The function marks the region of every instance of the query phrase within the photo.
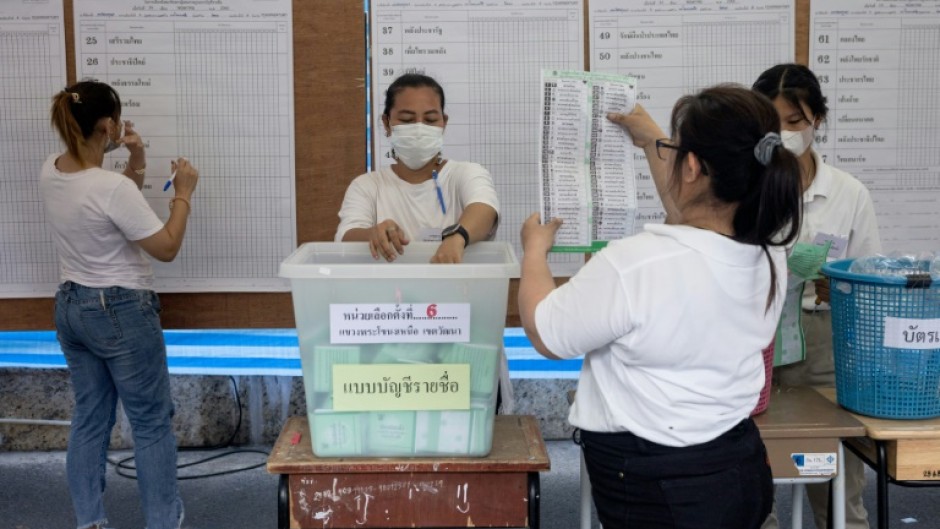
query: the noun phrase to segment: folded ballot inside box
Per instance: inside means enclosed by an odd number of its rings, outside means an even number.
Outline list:
[[[500,242],[481,242],[467,247],[462,264],[429,264],[438,244],[413,242],[394,263],[373,260],[366,243],[308,243],[301,246],[281,264],[280,276],[290,278],[314,454],[327,457],[487,456],[491,448],[498,375],[506,313],[509,279],[518,275],[518,264],[510,245]]]

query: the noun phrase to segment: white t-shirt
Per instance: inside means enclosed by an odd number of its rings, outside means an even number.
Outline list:
[[[135,241],[147,238],[162,229],[163,223],[152,210],[136,185],[126,176],[99,168],[93,168],[74,173],[62,173],[55,166],[58,154],[49,157],[42,166],[39,186],[47,218],[51,225],[60,263],[60,279],[95,288],[118,286],[133,289],[152,289],[153,275],[151,264]]]
[[[556,289],[536,307],[536,329],[547,348],[562,359],[585,355],[575,400],[568,418],[575,427],[598,432],[629,432],[656,443],[672,446],[687,446],[711,441],[745,419],[755,407],[764,382],[763,350],[773,339],[783,302],[786,277],[785,250],[780,247],[768,247],[777,275],[776,293],[771,307],[766,308],[770,287],[770,263],[760,246],[743,244],[711,231],[684,226],[646,224],[644,232],[613,243],[593,257],[569,282]]]
[[[873,203],[867,188],[850,174],[824,163],[817,152],[813,152],[817,168],[814,180],[803,194],[803,214],[799,242],[812,243],[818,239],[833,239],[833,245],[830,249],[829,259],[853,258],[874,255],[881,252],[881,243]],[[815,286],[813,282],[807,282],[804,289],[802,308],[812,310],[818,309],[829,310],[828,304],[815,305]]]
[[[394,220],[412,241],[421,239],[422,233],[435,233],[439,238],[441,229],[457,223],[463,211],[470,203],[484,203],[499,211],[499,204],[494,184],[489,172],[479,164],[468,162],[448,161],[441,170],[438,177],[446,208],[446,215],[442,210],[433,179],[414,185],[401,179],[388,167],[358,176],[347,189],[339,215],[340,222],[335,239],[339,243],[347,231],[356,228],[370,228],[385,220]]]

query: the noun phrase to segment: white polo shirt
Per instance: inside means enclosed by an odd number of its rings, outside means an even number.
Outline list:
[[[585,355],[576,398],[568,419],[575,427],[598,432],[629,432],[651,441],[668,446],[688,446],[713,440],[747,417],[756,405],[764,380],[763,349],[772,341],[784,299],[786,276],[785,249],[778,247],[769,248],[777,278],[775,301],[767,308],[770,285],[770,263],[759,246],[742,244],[714,232],[693,227],[647,224],[643,233],[613,243],[593,257],[570,281],[555,290],[536,307],[536,327],[547,348],[562,359]]]
[[[499,212],[499,204],[493,180],[488,171],[479,164],[468,162],[448,161],[441,170],[438,177],[447,213],[442,208],[433,179],[414,185],[401,179],[388,167],[358,176],[347,189],[339,215],[341,220],[334,240],[340,242],[347,231],[356,228],[369,228],[388,219],[394,220],[406,233],[412,241],[421,239],[421,233],[434,233],[439,237],[441,229],[457,223],[465,208],[471,203],[481,203],[489,205]]]
[[[830,260],[871,256],[881,252],[881,243],[873,203],[868,190],[861,182],[848,173],[824,163],[814,150],[813,154],[816,164],[816,173],[813,181],[803,196],[803,214],[799,242],[812,243],[818,239],[835,239],[829,255]],[[803,308],[809,310],[829,310],[829,304],[815,305],[815,284],[808,281],[805,286],[802,303]]]

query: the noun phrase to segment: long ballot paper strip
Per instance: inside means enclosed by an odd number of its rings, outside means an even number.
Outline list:
[[[542,90],[539,179],[540,213],[544,223],[555,217],[564,221],[558,232],[553,252],[586,252],[599,250],[608,242],[633,234],[637,203],[632,144],[626,132],[618,125],[607,119],[608,112],[630,113],[635,105],[636,81],[633,77],[611,74],[572,71],[544,70],[542,74]]]

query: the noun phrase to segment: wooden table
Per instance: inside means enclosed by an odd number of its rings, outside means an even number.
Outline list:
[[[888,529],[889,509],[888,482],[904,486],[940,487],[940,418],[921,420],[901,420],[883,419],[852,413],[853,417],[862,423],[866,430],[865,436],[849,440],[846,446],[876,471],[877,479],[878,528]],[[818,391],[832,402],[836,402],[835,388],[826,388]]]
[[[312,453],[307,417],[289,417],[267,461],[267,472],[281,475],[278,498],[278,529],[325,527],[349,528],[368,527],[539,527],[540,472],[550,470],[550,462],[536,419],[531,416],[495,416],[492,452],[485,458],[319,458]]]
[[[759,429],[768,453],[775,484],[794,484],[792,528],[800,527],[802,522],[802,485],[810,483],[832,481],[831,521],[834,529],[845,528],[844,469],[842,439],[864,435],[865,427],[850,414],[826,399],[817,392],[809,388],[794,388],[773,386],[768,410],[752,418]],[[827,464],[828,457],[833,457],[835,465]],[[810,464],[811,459],[821,461],[821,465]],[[802,455],[803,465],[797,464]]]

